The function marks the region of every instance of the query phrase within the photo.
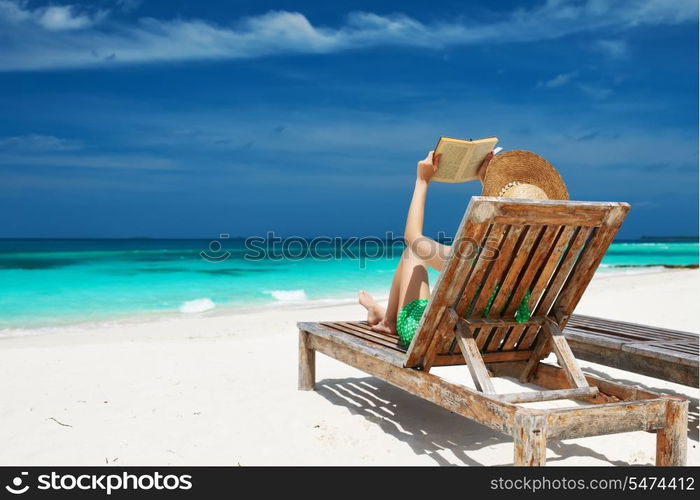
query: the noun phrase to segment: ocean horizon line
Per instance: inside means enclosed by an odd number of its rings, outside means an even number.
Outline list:
[[[149,237],[145,236],[123,237],[0,237],[0,241],[209,241],[223,239],[230,241],[244,241],[250,238],[265,238],[260,235],[236,236],[228,236],[224,238],[220,235],[217,237]],[[695,235],[651,236],[643,235],[637,238],[615,238],[613,242],[622,243],[685,242],[700,242],[700,235]],[[371,238],[386,242],[395,241],[376,235],[368,235],[360,236],[356,235],[348,236],[342,236],[318,235],[312,236],[290,235],[281,235],[275,234],[275,237],[286,238],[300,238],[304,240],[312,240],[318,238],[328,238],[339,239],[342,241],[361,238]],[[401,234],[395,237],[401,239]],[[438,237],[438,241],[444,240]]]

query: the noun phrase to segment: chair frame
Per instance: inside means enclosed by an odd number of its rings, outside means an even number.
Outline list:
[[[547,441],[643,430],[657,433],[656,465],[682,465],[686,464],[688,400],[627,386],[582,373],[562,331],[630,208],[626,203],[516,200],[487,197],[473,197],[457,232],[450,257],[437,282],[413,341],[405,353],[387,347],[388,343],[360,333],[362,325],[299,322],[299,390],[315,389],[315,355],[318,351],[449,410],[514,438],[514,465],[544,466]],[[446,380],[430,372],[433,365],[466,364],[477,390]],[[498,395],[490,377],[511,377],[540,386],[542,390]],[[532,316],[526,323],[517,323],[512,316],[527,291],[531,291]],[[526,408],[523,403],[571,399],[587,405],[546,409]],[[503,284],[486,316],[470,314],[483,309],[488,299],[488,293],[499,281]],[[551,351],[556,355],[559,367],[541,362]],[[495,250],[490,258],[488,248]]]

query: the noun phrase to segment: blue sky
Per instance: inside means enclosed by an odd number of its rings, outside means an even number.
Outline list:
[[[643,235],[694,235],[698,233],[698,10],[696,0],[574,0],[474,2],[269,2],[106,0],[82,3],[0,0],[0,237],[214,237],[220,233],[255,236],[272,230],[282,235],[377,235],[402,231],[416,164],[442,135],[461,137],[499,136],[504,149],[528,149],[543,155],[561,171],[573,199],[631,202],[633,208],[619,236],[632,239]],[[470,197],[481,192],[478,183],[430,186],[425,231],[453,233]]]

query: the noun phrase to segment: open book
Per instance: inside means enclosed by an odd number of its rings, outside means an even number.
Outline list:
[[[467,140],[444,137],[440,137],[434,150],[434,154],[442,153],[438,169],[433,175],[431,180],[440,182],[455,183],[467,182],[477,178],[477,172],[486,155],[493,150],[498,141],[498,137],[491,137],[475,140]],[[502,148],[497,148],[497,153]]]

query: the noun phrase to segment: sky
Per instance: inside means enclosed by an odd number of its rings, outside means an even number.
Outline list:
[[[172,238],[265,235],[336,236],[402,234],[417,163],[441,136],[474,138],[497,135],[503,149],[526,149],[542,155],[561,171],[573,200],[627,201],[633,206],[619,237],[698,235],[698,5],[696,0],[583,0],[402,2],[383,0],[345,2],[287,1],[98,0],[87,2],[0,0],[0,237],[139,237]],[[453,234],[471,196],[481,193],[478,181],[454,185],[431,183],[426,210],[426,234]]]

